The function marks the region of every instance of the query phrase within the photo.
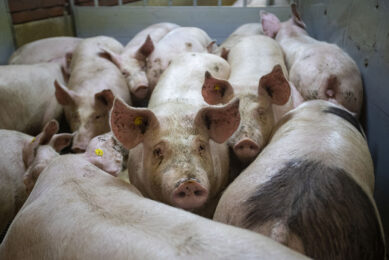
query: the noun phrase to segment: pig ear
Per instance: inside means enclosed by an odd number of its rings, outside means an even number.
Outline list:
[[[138,50],[136,54],[136,59],[143,61],[154,51],[154,44],[150,36],[151,35],[148,35],[145,41],[141,47]]]
[[[35,157],[36,148],[40,145],[44,145],[49,143],[53,135],[57,133],[59,129],[59,125],[57,121],[56,120],[52,120],[46,124],[42,132],[32,139],[32,140],[25,143],[23,148],[22,155],[24,164],[26,169],[28,168]]]
[[[130,149],[142,142],[147,131],[156,129],[159,125],[159,123],[153,112],[151,110],[144,108],[135,108],[131,107],[126,104],[120,99],[116,98],[114,102],[113,107],[110,114],[110,123],[111,129],[114,135],[119,142],[122,143],[125,148]]]
[[[53,147],[55,151],[59,153],[60,152],[71,144],[74,134],[64,133],[62,134],[55,134],[51,139],[49,143],[49,145]]]
[[[213,53],[217,47],[216,41],[214,40],[210,42],[207,46],[207,50],[209,53]]]
[[[204,99],[208,104],[213,105],[220,104],[224,104],[231,100],[234,94],[233,89],[229,82],[225,80],[215,79],[217,78],[212,77],[211,73],[207,71],[205,73],[205,77],[204,82],[202,88],[202,94]]]
[[[68,89],[56,80],[55,80],[54,84],[55,88],[55,95],[58,102],[60,104],[64,106],[70,105],[74,105],[77,98],[77,94],[71,90]]]
[[[280,19],[279,21],[278,17],[271,13],[261,10],[260,12],[261,22],[264,34],[272,38],[275,38],[279,30],[280,30],[281,24]]]
[[[103,58],[104,58],[110,61],[116,65],[119,69],[120,70],[122,70],[122,60],[119,54],[116,53],[106,48],[102,47],[100,47],[100,51],[98,55]]]
[[[273,104],[280,105],[284,105],[289,99],[291,92],[291,90],[288,82],[284,76],[281,66],[278,63],[269,74],[265,75],[260,79],[259,83],[258,94],[259,96],[268,95],[272,101]]]
[[[291,6],[292,15],[293,21],[295,24],[303,29],[306,29],[306,25],[305,24],[302,20],[300,15],[299,14],[297,10],[297,6],[296,3],[292,3]]]
[[[221,53],[221,57],[227,61],[228,60],[228,56],[230,51],[229,49],[223,47]]]
[[[104,89],[104,90],[95,94],[95,100],[100,102],[104,104],[109,109],[113,108],[112,107],[115,96],[114,95],[110,89]]]
[[[234,100],[223,106],[213,106],[202,108],[197,114],[195,120],[195,125],[206,130],[210,138],[217,143],[223,143],[235,132],[238,127],[240,123],[239,103],[239,99],[235,98]]]

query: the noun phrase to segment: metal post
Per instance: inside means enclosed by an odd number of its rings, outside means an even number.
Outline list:
[[[148,6],[148,0],[143,0],[143,6]]]
[[[99,6],[99,1],[98,0],[94,0],[94,6],[97,7]]]
[[[217,6],[218,4],[218,6],[222,6],[222,0],[218,0]]]
[[[172,0],[168,0],[168,6],[172,6],[173,5],[173,1]]]
[[[197,0],[193,0],[193,6],[197,6]]]
[[[247,0],[243,0],[243,7],[247,7]]]
[[[122,0],[118,0],[118,4],[119,6],[123,5],[123,4]]]

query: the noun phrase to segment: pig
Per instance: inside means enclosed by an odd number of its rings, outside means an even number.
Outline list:
[[[266,36],[260,35],[252,35],[243,38],[231,48],[227,60],[231,67],[231,72],[228,81],[232,88],[235,96],[240,98],[240,113],[241,121],[238,129],[228,140],[228,144],[242,167],[246,166],[252,162],[268,142],[273,125],[281,118],[283,114],[297,106],[303,101],[301,96],[292,84],[288,80],[288,73],[283,58],[283,54],[281,49],[276,41]]]
[[[61,71],[60,65],[52,63],[42,63],[30,65],[12,65],[0,66],[0,129],[14,130],[33,135],[40,133],[46,123],[53,119],[60,119],[63,113],[63,109],[58,103],[55,98],[55,93],[52,85],[55,80],[63,84],[64,82],[64,77]]]
[[[129,43],[125,47],[121,54],[117,54],[107,49],[102,50],[111,56],[111,60],[118,66],[126,80],[129,88],[134,99],[139,100],[145,99],[148,93],[148,82],[145,71],[146,65],[146,59],[154,49],[154,44],[158,43],[160,39],[172,30],[179,27],[179,25],[171,23],[158,23],[149,26],[135,35]]]
[[[246,5],[248,7],[264,7],[272,5],[289,5],[289,0],[275,0],[271,1],[265,0],[247,0]],[[243,0],[237,0],[231,5],[234,7],[243,7],[244,5],[244,4]]]
[[[229,74],[229,65],[225,60],[216,55],[205,53],[183,53],[174,59],[161,78],[150,98],[148,108],[135,108],[127,105],[119,99],[115,99],[114,105],[111,111],[110,120],[111,129],[115,137],[125,148],[129,149],[128,169],[130,182],[135,186],[147,197],[206,216],[212,216],[216,200],[220,192],[227,184],[229,165],[228,150],[225,142],[232,134],[239,125],[239,100],[235,99],[224,105],[209,106],[202,97],[202,89],[207,80],[214,80],[210,75],[216,78],[227,78]]]
[[[175,57],[179,54],[185,52],[213,52],[215,41],[212,41],[206,32],[201,29],[194,27],[179,27],[174,29],[164,36],[155,46],[151,40],[151,45],[153,46],[153,50],[146,60],[147,67],[146,69],[146,73],[149,84],[150,92],[154,89],[161,75]]]
[[[263,236],[249,231],[209,220],[182,210],[142,197],[135,187],[111,176],[77,155],[70,154],[57,157],[48,164],[39,177],[31,194],[11,225],[0,248],[0,259],[166,259],[291,259],[307,259],[302,255]]]
[[[229,186],[223,194],[215,211],[214,220],[244,228],[263,234],[295,250],[315,259],[384,259],[385,253],[384,237],[379,215],[373,198],[374,182],[374,172],[372,159],[361,127],[356,119],[343,107],[324,100],[313,100],[305,102],[285,115],[276,127],[269,143],[262,152]]]
[[[58,122],[54,120],[48,122],[43,130],[39,135],[35,137],[15,131],[5,130],[0,130],[0,144],[4,147],[9,147],[5,154],[0,159],[0,233],[5,231],[6,227],[10,223],[25,201],[28,195],[31,191],[36,180],[46,165],[54,158],[59,157],[58,153],[71,144],[73,135],[68,133],[56,134],[59,128]],[[118,175],[122,169],[122,166],[125,160],[126,151],[113,139],[112,132],[106,134],[94,137],[88,145],[86,152],[77,156],[88,161],[104,171],[114,176]],[[32,163],[34,160],[34,165],[29,167]],[[0,235],[0,242],[2,237]]]
[[[0,129],[0,143],[1,147],[5,148],[0,160],[0,234],[5,231],[7,224],[9,224],[15,216],[27,198],[27,194],[23,182],[25,171],[25,166],[23,160],[23,155],[22,150],[25,145],[38,145],[51,146],[55,151],[59,152],[70,144],[72,137],[70,134],[59,134],[48,137],[50,131],[49,128],[50,123],[48,123],[41,133],[36,137],[31,136],[17,131]],[[0,236],[0,243],[2,239]],[[39,142],[35,140],[40,140]]]
[[[229,50],[243,38],[247,36],[256,35],[263,35],[262,25],[259,23],[248,23],[240,26],[230,35],[228,37],[221,45],[217,47],[213,53],[222,57],[226,59],[227,61],[227,58]]]
[[[71,76],[67,87],[55,81],[55,94],[58,101],[64,108],[65,116],[70,126],[71,131],[75,132],[75,136],[73,140],[72,149],[75,152],[83,152],[91,139],[98,135],[109,132],[108,113],[112,106],[115,95],[128,103],[131,102],[127,84],[119,69],[114,65],[108,56],[101,52],[102,47],[109,49],[113,52],[119,53],[123,50],[123,46],[111,37],[99,36],[83,40],[79,45],[74,52],[71,64]]]
[[[7,64],[32,64],[41,63],[52,62],[60,64],[66,75],[68,78],[70,71],[70,63],[72,55],[75,49],[82,39],[74,37],[51,37],[28,43],[17,49],[11,56]]]
[[[361,76],[358,68],[356,64],[349,55],[336,45],[316,40],[309,36],[305,29],[307,28],[298,13],[296,5],[292,3],[292,18],[285,22],[281,23],[279,19],[273,14],[262,11],[260,15],[263,29],[266,35],[275,38],[277,42],[281,45],[285,54],[286,62],[290,75],[290,79],[294,84],[305,100],[322,99],[334,102],[340,104],[352,112],[359,116],[361,109],[363,98],[363,90]]]

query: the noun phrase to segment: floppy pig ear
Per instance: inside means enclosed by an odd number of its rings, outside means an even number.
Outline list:
[[[60,152],[71,144],[74,134],[64,133],[62,134],[55,134],[51,139],[49,143],[49,145],[53,147],[55,151],[59,153]]]
[[[77,97],[77,94],[71,90],[68,89],[56,80],[55,80],[54,84],[55,88],[55,95],[58,102],[60,104],[64,106],[70,105],[74,105]]]
[[[139,60],[145,60],[154,50],[154,44],[150,36],[151,35],[148,35],[145,41],[141,47],[138,50],[136,54],[136,58]]]
[[[195,121],[195,125],[206,130],[210,138],[217,143],[223,143],[235,132],[238,127],[240,123],[239,100],[240,99],[236,98],[224,106],[211,106],[203,108],[198,112],[196,116]]]
[[[272,38],[275,38],[277,34],[281,27],[281,23],[277,16],[274,15],[274,14],[261,10],[260,13],[260,15],[262,27],[264,34]]]
[[[220,56],[227,61],[228,61],[228,57],[230,50],[228,49],[223,47],[221,52]]]
[[[211,73],[207,71],[205,73],[205,77],[204,82],[202,88],[202,95],[204,99],[208,104],[213,105],[220,104],[224,104],[231,100],[234,94],[233,89],[229,82],[225,80],[215,79],[217,78],[212,77]]]
[[[116,53],[106,48],[102,47],[100,47],[101,52],[98,54],[99,56],[108,60],[115,64],[119,69],[120,70],[122,70],[122,60],[119,54]]]
[[[35,137],[30,141],[24,145],[22,153],[23,161],[26,169],[28,168],[34,159],[36,154],[35,153],[35,149],[40,145],[44,145],[49,143],[53,135],[58,132],[59,128],[59,124],[56,120],[52,120],[46,124],[42,132]]]
[[[272,71],[266,75],[261,78],[259,82],[258,94],[259,96],[268,95],[272,101],[273,104],[280,105],[284,105],[289,99],[291,92],[291,90],[288,82],[284,76],[281,66],[278,64],[274,66]]]
[[[305,24],[302,20],[300,15],[299,14],[297,10],[297,6],[296,3],[292,3],[291,6],[292,15],[293,21],[295,24],[303,29],[306,29],[306,25]]]
[[[104,89],[104,90],[95,94],[95,100],[97,101],[99,101],[109,108],[110,110],[112,107],[115,96],[114,98],[114,95],[110,89]]]
[[[148,109],[144,108],[135,108],[131,107],[126,104],[120,99],[116,98],[112,109],[110,115],[110,123],[111,129],[113,133],[117,140],[125,146],[125,148],[130,149],[143,142],[146,131],[157,129],[159,125],[158,119],[157,119],[152,111]]]

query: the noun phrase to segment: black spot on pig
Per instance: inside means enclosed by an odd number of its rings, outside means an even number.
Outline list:
[[[315,259],[384,259],[385,248],[375,210],[368,197],[361,188],[343,169],[327,166],[319,162],[302,160],[295,160],[289,162],[274,176],[267,182],[260,186],[257,190],[246,202],[249,209],[245,218],[245,227],[250,228],[261,226],[269,223],[282,222],[288,233],[298,237],[302,242],[305,254]]]
[[[357,119],[348,112],[342,109],[335,107],[330,107],[323,111],[325,113],[330,113],[338,116],[345,120],[355,127],[362,135],[364,135],[360,124],[359,123]]]

